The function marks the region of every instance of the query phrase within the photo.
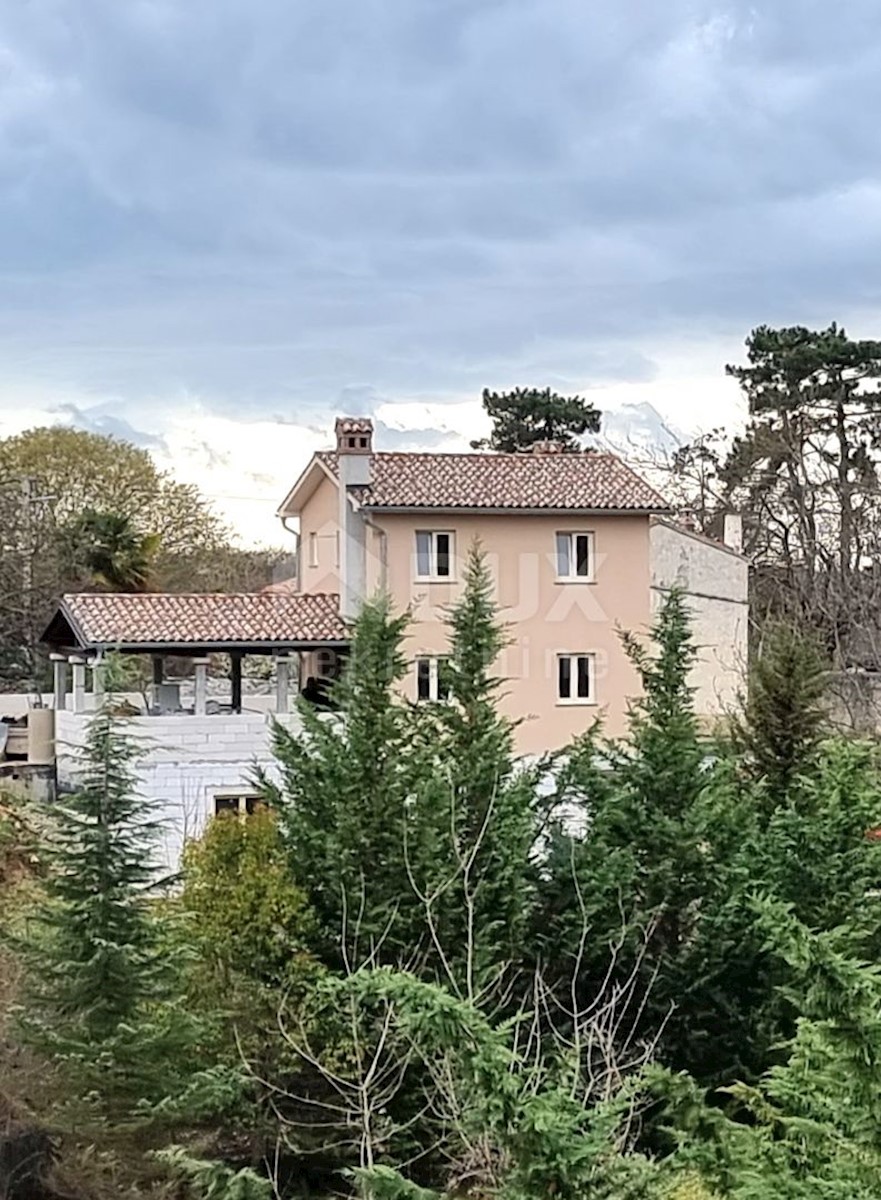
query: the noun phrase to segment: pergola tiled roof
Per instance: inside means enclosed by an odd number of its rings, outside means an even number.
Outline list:
[[[371,485],[352,489],[353,497],[365,507],[380,509],[446,509],[663,512],[670,510],[665,498],[613,454],[590,451],[578,453],[425,453],[381,452],[371,455]],[[316,457],[334,476],[338,476],[337,454],[321,451]]]
[[[111,649],[132,652],[206,652],[216,650],[266,651],[289,649],[303,649],[346,644],[350,637],[339,615],[339,597],[333,594],[258,593],[218,594],[185,593],[181,594],[71,594],[64,597],[42,640],[55,647],[90,650]]]

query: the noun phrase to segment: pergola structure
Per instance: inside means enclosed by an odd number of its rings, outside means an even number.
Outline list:
[[[165,678],[164,668],[167,657],[184,657],[195,662],[195,713],[206,712],[208,655],[228,654],[230,662],[230,711],[242,710],[242,659],[247,655],[272,656],[276,661],[277,709],[286,711],[290,657],[332,651],[335,655],[347,653],[350,635],[339,614],[339,600],[337,595],[267,592],[234,594],[168,593],[131,594],[87,593],[65,595],[41,639],[50,649],[55,668],[55,705],[60,708],[66,703],[68,665],[73,667],[74,709],[85,688],[86,661],[93,667],[95,691],[103,690],[102,664],[110,652],[150,656],[153,662],[153,703],[158,704]]]

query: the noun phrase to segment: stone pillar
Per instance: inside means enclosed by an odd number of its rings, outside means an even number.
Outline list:
[[[92,673],[92,679],[94,703],[95,710],[98,711],[103,705],[105,699],[106,685],[106,664],[103,660],[95,658],[89,663]]]
[[[34,708],[28,712],[28,762],[34,765],[51,766],[55,760],[55,728],[54,724],[55,714],[53,710],[48,708]]]
[[[290,668],[292,659],[285,655],[279,655],[276,659],[276,714],[285,714],[289,712]]]
[[[208,657],[193,659],[194,671],[194,715],[204,716],[206,712],[208,673],[210,661]]]
[[[73,694],[73,713],[82,714],[85,710],[85,660],[78,656],[72,656],[69,660],[72,668],[73,680],[72,688]]]
[[[67,657],[61,654],[53,653],[49,657],[53,665],[53,690],[54,696],[53,705],[56,710],[65,710],[67,701]]]

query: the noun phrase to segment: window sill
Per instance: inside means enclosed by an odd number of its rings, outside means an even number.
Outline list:
[[[558,699],[554,702],[556,707],[596,707],[598,704],[597,700],[580,698],[572,699]]]
[[[561,585],[592,585],[596,583],[596,579],[594,576],[578,577],[574,576],[570,577],[564,577],[556,576],[554,583]]]
[[[413,579],[413,584],[450,584],[458,582],[454,576],[426,576],[424,577],[418,576]]]

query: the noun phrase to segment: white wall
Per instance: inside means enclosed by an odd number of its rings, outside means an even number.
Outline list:
[[[274,777],[276,768],[270,747],[272,715],[245,713],[199,717],[183,714],[158,717],[137,717],[125,722],[125,730],[142,743],[143,755],[137,767],[140,794],[159,802],[157,816],[165,823],[161,849],[165,867],[176,871],[185,839],[198,835],[214,811],[214,796],[217,791],[251,790],[255,769],[264,768]],[[83,746],[88,718],[65,710],[56,713],[56,749],[59,786],[75,786],[78,762],[77,753]],[[300,728],[300,717],[295,713],[279,718],[292,732]]]
[[[748,647],[748,562],[743,557],[712,541],[661,521],[654,521],[650,531],[652,599],[655,611],[673,586],[679,586],[684,591],[692,620],[692,632],[700,653],[693,678],[697,711],[704,716],[717,716],[731,709],[745,685]]]

